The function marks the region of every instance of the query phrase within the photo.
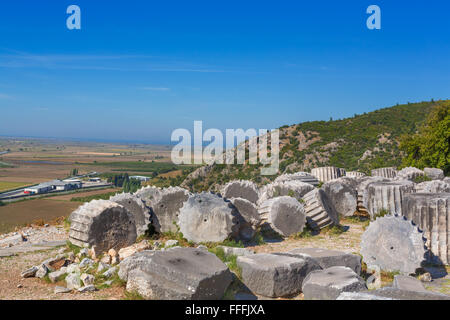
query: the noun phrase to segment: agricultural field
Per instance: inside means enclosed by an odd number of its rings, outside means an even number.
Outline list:
[[[30,185],[30,183],[20,182],[14,182],[4,181],[0,181],[0,192],[20,188],[25,186]]]
[[[63,179],[68,177],[72,169],[77,169],[79,174],[95,171],[101,173],[127,173],[131,175],[142,175],[152,177],[179,169],[179,167],[173,164],[170,159],[170,146],[160,146],[139,144],[114,144],[87,142],[79,142],[54,140],[34,139],[0,138],[0,151],[9,151],[8,153],[0,155],[0,181],[7,182],[18,185],[33,184],[55,179]]]
[[[13,138],[0,138],[0,152],[8,151],[0,155],[0,192],[6,191],[51,180],[68,178],[72,170],[77,169],[79,174],[84,174],[95,171],[105,178],[119,174],[138,175],[145,176],[155,179],[163,175],[163,180],[170,176],[173,180],[178,176],[186,175],[187,171],[182,171],[188,167],[175,165],[170,160],[170,146],[162,146],[139,144],[121,144],[35,139]],[[11,203],[0,207],[0,233],[6,232],[38,220],[49,221],[56,218],[67,216],[85,200],[108,197],[111,192],[121,191],[120,188],[80,192]]]
[[[56,219],[66,217],[81,204],[80,203],[61,200],[56,200],[49,198],[47,199],[37,199],[21,201],[5,205],[0,207],[0,233],[6,233],[12,231],[17,227],[22,227],[32,223],[43,222],[50,222]]]

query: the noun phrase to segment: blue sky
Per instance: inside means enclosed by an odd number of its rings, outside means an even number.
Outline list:
[[[41,1],[16,0],[0,2],[0,135],[59,137],[146,141],[150,143],[169,143],[172,130],[179,128],[193,129],[193,120],[203,120],[203,128],[270,128],[312,120],[338,119],[400,103],[450,98],[450,3],[446,1],[366,1],[362,0],[328,1],[118,1],[51,0]],[[366,8],[373,3],[379,5],[382,13],[382,30],[366,29]],[[67,30],[66,25],[66,8],[73,3],[81,7],[82,30]]]

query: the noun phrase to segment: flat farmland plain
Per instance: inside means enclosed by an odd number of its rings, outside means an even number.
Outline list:
[[[133,175],[153,176],[174,171],[180,172],[180,168],[170,162],[170,147],[140,144],[121,144],[34,139],[12,138],[0,138],[0,152],[8,150],[8,153],[0,155],[0,162],[9,164],[0,168],[0,192],[57,179],[64,179],[70,176],[73,169],[77,169],[79,174],[84,174],[95,171],[101,174],[113,174],[126,173]],[[82,203],[70,201],[73,197],[88,197],[120,190],[118,189],[109,189],[86,191],[63,195],[9,203],[5,206],[0,206],[0,233],[8,232],[17,227],[39,221],[49,222],[55,218],[66,217]]]
[[[24,226],[38,221],[49,222],[58,218],[69,216],[71,212],[77,208],[81,203],[61,200],[37,199],[32,200],[22,201],[8,204],[0,207],[0,233],[6,233],[12,231],[17,227]]]
[[[101,173],[106,172],[127,172],[131,174],[152,174],[153,170],[161,170],[161,167],[168,167],[164,170],[171,170],[170,150],[168,146],[114,144],[98,143],[77,143],[73,142],[18,139],[0,139],[0,151],[10,150],[10,152],[0,156],[0,160],[14,167],[0,167],[0,181],[25,185],[38,183],[54,179],[62,179],[68,177],[72,169],[77,169],[80,174],[96,171]]]

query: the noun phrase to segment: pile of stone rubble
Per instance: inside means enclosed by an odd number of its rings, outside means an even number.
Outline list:
[[[365,282],[361,276],[361,257],[357,255],[317,248],[297,249],[285,253],[257,254],[242,248],[223,248],[226,253],[238,256],[237,263],[242,272],[242,281],[253,294],[268,297],[288,297],[303,292],[305,299],[444,299],[450,297],[425,290],[415,278],[408,277],[427,262],[448,264],[450,251],[448,243],[450,199],[450,183],[441,170],[408,168],[398,171],[393,168],[374,169],[371,176],[332,167],[314,168],[311,174],[303,172],[279,176],[273,183],[260,187],[250,181],[233,181],[222,186],[220,194],[208,193],[192,193],[180,187],[161,188],[145,187],[134,193],[119,194],[107,200],[94,200],[81,206],[70,215],[69,241],[83,249],[78,256],[64,254],[24,272],[24,276],[49,277],[52,281],[64,275],[68,287],[60,289],[86,291],[95,289],[89,269],[96,265],[102,272],[105,281],[115,273],[125,282],[128,291],[136,291],[146,299],[220,299],[233,279],[233,275],[225,264],[200,244],[207,243],[219,243],[229,239],[250,243],[258,231],[269,229],[283,238],[300,233],[306,228],[318,231],[340,223],[340,218],[366,213],[372,221],[362,237],[361,254],[363,260],[376,277],[382,271],[400,272],[392,287],[368,291],[372,284]],[[199,247],[179,248],[175,240],[164,245],[136,241],[140,236],[149,233],[180,232],[185,239]],[[430,181],[415,183],[419,177],[429,177]]]

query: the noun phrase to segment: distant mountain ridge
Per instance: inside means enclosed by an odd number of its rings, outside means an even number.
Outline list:
[[[341,120],[319,121],[314,121],[291,125],[286,125],[280,128],[280,167],[279,174],[300,171],[310,171],[313,167],[332,166],[344,168],[349,171],[356,170],[366,173],[375,168],[391,166],[397,167],[401,165],[402,154],[399,148],[399,139],[401,135],[414,133],[418,127],[426,118],[431,109],[438,101],[411,103],[381,109]],[[275,176],[271,177],[260,176],[260,165],[215,165],[203,167],[188,176],[183,185],[195,191],[206,190],[214,190],[214,185],[223,184],[234,179],[249,179],[261,184],[274,180]]]

